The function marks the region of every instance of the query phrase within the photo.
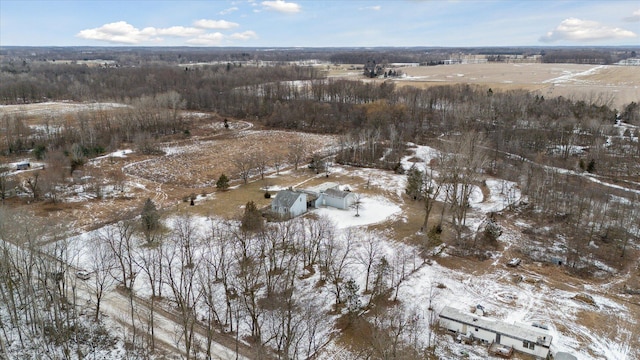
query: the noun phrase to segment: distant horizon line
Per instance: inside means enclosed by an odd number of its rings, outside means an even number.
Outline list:
[[[431,46],[427,45],[407,46],[195,46],[177,45],[173,46],[169,45],[165,46],[149,45],[0,45],[0,50],[7,48],[100,48],[123,49],[174,49],[178,48],[183,49],[278,49],[276,50],[297,49],[467,49],[490,48],[509,48],[513,49],[526,48],[554,49],[561,48],[586,48],[590,49],[597,48],[636,48],[640,49],[640,45],[555,45],[551,46],[547,45],[490,45],[468,46]]]

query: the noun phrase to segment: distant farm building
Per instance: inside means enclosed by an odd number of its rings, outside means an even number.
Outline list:
[[[377,64],[376,64],[375,60],[368,60],[366,64],[364,64],[363,69],[363,74],[371,78],[376,78],[374,77],[380,76],[384,73],[384,69],[381,65]]]
[[[332,207],[337,209],[348,210],[356,201],[356,194],[349,191],[340,190],[339,184],[328,182],[315,187],[303,190],[295,190],[291,189],[278,192],[271,205],[271,211],[282,217],[289,218],[297,216],[307,212],[308,208]]]
[[[464,312],[451,307],[445,307],[440,314],[440,326],[457,335],[461,341],[471,343],[477,340],[489,345],[489,352],[495,355],[506,357],[511,355],[513,350],[547,359],[549,355],[549,348],[551,344],[552,336],[543,329],[525,324],[512,324]]]
[[[17,164],[16,167],[17,170],[28,170],[31,166],[29,162],[21,162]]]

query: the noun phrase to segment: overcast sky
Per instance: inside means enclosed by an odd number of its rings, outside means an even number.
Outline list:
[[[118,1],[96,0],[0,0],[0,46],[239,46],[262,47],[363,47],[386,46],[531,46],[640,45],[640,0],[606,1],[510,0],[506,1],[474,0],[388,0],[378,1],[358,0],[306,1],[302,0],[186,1],[158,0]]]

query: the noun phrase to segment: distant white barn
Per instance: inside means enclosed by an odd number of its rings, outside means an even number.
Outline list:
[[[271,204],[271,210],[275,213],[286,218],[292,218],[304,214],[307,210],[307,195],[302,192],[290,190],[282,190],[277,193]]]
[[[524,324],[512,324],[503,322],[498,320],[490,319],[464,312],[451,307],[445,307],[439,315],[439,320],[440,326],[450,331],[471,339],[477,339],[489,344],[495,344],[513,348],[513,350],[533,355],[539,358],[546,359],[549,355],[549,348],[551,344],[552,336],[547,332],[540,328]]]

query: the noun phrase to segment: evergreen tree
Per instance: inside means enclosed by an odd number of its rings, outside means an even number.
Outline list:
[[[152,243],[152,233],[158,229],[160,225],[159,219],[159,215],[156,206],[150,198],[147,198],[144,204],[141,212],[141,216],[142,228],[148,243]]]
[[[405,190],[407,195],[415,200],[422,199],[423,181],[423,172],[417,168],[414,163],[407,173],[407,185]]]
[[[263,220],[262,215],[253,201],[246,202],[244,213],[241,222],[241,229],[244,231],[256,232],[262,230],[263,226]]]
[[[216,187],[221,190],[224,191],[228,189],[229,187],[229,179],[224,173],[220,175],[220,176],[216,183]]]
[[[390,265],[387,259],[383,256],[376,265],[374,271],[375,275],[374,280],[370,301],[373,301],[384,293],[388,288],[388,279],[390,271]]]
[[[361,308],[362,304],[360,298],[359,291],[359,287],[354,279],[349,279],[344,285],[344,289],[345,301],[349,314],[357,314]]]

